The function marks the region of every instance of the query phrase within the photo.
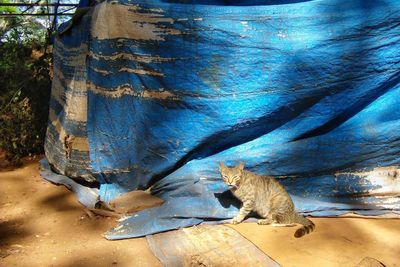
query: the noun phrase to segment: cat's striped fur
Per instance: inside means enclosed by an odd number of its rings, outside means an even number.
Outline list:
[[[236,224],[242,222],[251,211],[255,211],[262,219],[258,220],[258,224],[279,224],[288,225],[296,223],[304,225],[296,231],[294,237],[301,237],[309,233],[314,230],[315,226],[313,222],[301,215],[295,212],[293,201],[282,185],[276,180],[269,176],[263,176],[244,170],[244,165],[242,161],[239,165],[232,167],[228,167],[219,161],[219,167],[221,175],[225,183],[229,186],[231,191],[243,204],[237,216],[232,219],[231,223]]]

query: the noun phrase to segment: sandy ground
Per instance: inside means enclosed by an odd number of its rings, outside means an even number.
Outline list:
[[[116,241],[108,241],[101,235],[115,225],[115,219],[99,217],[95,219],[90,219],[72,193],[62,186],[56,186],[44,181],[39,174],[38,162],[32,161],[13,171],[0,172],[0,266],[162,266],[149,249],[145,238]]]
[[[142,238],[118,241],[107,241],[101,235],[115,224],[115,219],[98,217],[94,219],[89,218],[72,194],[65,187],[53,185],[42,180],[39,174],[37,161],[26,161],[22,168],[0,171],[0,266],[162,266],[149,249],[146,240]],[[294,228],[280,228],[265,226],[259,226],[253,223],[249,223],[232,226],[272,258],[284,266],[353,266],[367,256],[378,259],[387,266],[400,266],[400,220],[381,219],[321,218],[312,218],[316,225],[316,232],[300,239],[293,238]]]

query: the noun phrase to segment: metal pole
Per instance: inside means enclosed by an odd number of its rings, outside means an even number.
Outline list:
[[[0,14],[0,17],[10,17],[27,16],[56,16],[54,15],[61,16],[72,16],[75,14],[73,13],[25,13],[17,14],[19,13],[16,13],[12,14]]]
[[[32,3],[33,4],[25,3],[0,3],[0,7],[3,6],[37,6],[53,6],[70,7],[76,7],[79,5],[77,4],[65,4],[59,3],[61,4],[53,3],[48,3],[50,4],[42,3],[36,3],[38,4]]]

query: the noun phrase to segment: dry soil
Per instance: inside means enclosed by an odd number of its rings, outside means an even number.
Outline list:
[[[115,241],[108,241],[101,235],[115,224],[115,218],[89,217],[72,193],[62,186],[56,186],[45,181],[40,177],[38,164],[37,160],[25,160],[24,165],[17,169],[0,171],[0,266],[162,266],[157,258],[152,254],[144,238]],[[317,231],[301,239],[296,239],[292,236],[296,228],[281,228],[266,226],[259,226],[253,223],[238,224],[233,227],[267,254],[283,266],[353,266],[368,256],[378,259],[387,266],[400,266],[400,220],[390,219],[329,218],[313,218]]]

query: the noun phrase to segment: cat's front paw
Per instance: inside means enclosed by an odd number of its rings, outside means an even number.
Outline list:
[[[262,225],[268,225],[272,223],[272,221],[268,219],[259,219],[257,222],[257,224]]]
[[[238,218],[234,218],[229,222],[232,224],[238,224],[242,222],[243,221]]]

